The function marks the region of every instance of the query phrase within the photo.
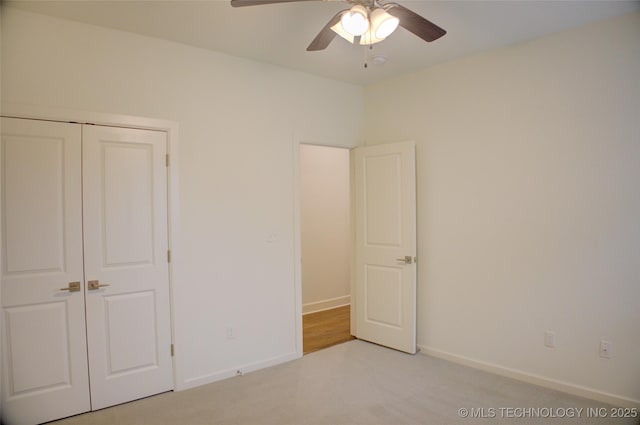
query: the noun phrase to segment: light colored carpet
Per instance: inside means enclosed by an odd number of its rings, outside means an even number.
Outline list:
[[[222,425],[269,424],[279,425],[294,424],[438,425],[549,424],[638,424],[639,419],[625,420],[587,417],[587,408],[612,408],[606,405],[502,377],[420,354],[412,356],[361,341],[355,340],[307,355],[301,359],[277,366],[182,392],[168,393],[55,422],[56,425],[107,425],[218,424]],[[462,418],[459,412],[463,407],[485,418]],[[556,417],[523,418],[524,414]],[[516,408],[539,408],[524,411]],[[573,411],[574,417],[566,417]]]

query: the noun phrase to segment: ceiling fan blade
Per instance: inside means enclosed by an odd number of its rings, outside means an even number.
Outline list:
[[[337,34],[330,28],[338,23],[344,10],[339,12],[332,18],[329,21],[318,34],[306,49],[308,51],[316,51],[323,50],[328,47],[328,46]]]
[[[262,5],[280,3],[296,2],[307,1],[319,1],[317,0],[231,0],[231,7],[240,7],[249,6]]]
[[[389,3],[384,6],[391,6],[386,11],[391,15],[399,19],[399,25],[426,41],[429,42],[436,40],[446,34],[446,31],[438,26],[412,11],[396,3]]]

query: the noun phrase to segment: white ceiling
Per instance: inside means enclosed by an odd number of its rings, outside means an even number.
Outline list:
[[[227,0],[128,1],[124,0],[100,1],[95,0],[51,1],[11,0],[4,4],[49,15],[164,39],[282,66],[342,81],[364,85],[481,51],[513,44],[640,9],[640,1],[554,0],[486,1],[482,0],[460,1],[395,0],[447,30],[445,37],[428,44],[401,27],[386,40],[374,46],[372,53],[362,46],[352,45],[337,36],[325,51],[307,52],[306,47],[331,17],[349,5],[341,1],[311,1],[232,8]],[[364,67],[365,56],[371,53],[387,57],[386,64]]]

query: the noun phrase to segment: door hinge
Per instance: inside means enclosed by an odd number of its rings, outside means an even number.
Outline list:
[[[174,348],[174,344],[171,344],[170,349],[171,353],[171,357],[174,357],[175,352]]]
[[[170,165],[170,158],[169,154],[166,154],[166,167],[169,167]]]
[[[167,261],[170,262],[171,262],[171,252],[169,249],[167,252]]]

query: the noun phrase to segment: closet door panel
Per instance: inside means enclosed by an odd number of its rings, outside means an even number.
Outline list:
[[[76,414],[90,410],[83,284],[81,190],[81,125],[3,118],[0,168],[2,199],[2,256],[1,279],[3,324],[2,332],[2,423],[27,424],[38,423]]]
[[[84,167],[84,214],[85,256],[87,287],[87,322],[92,406],[97,409],[166,391],[173,389],[171,350],[168,267],[166,134],[161,132],[96,126],[85,126],[83,137]]]

